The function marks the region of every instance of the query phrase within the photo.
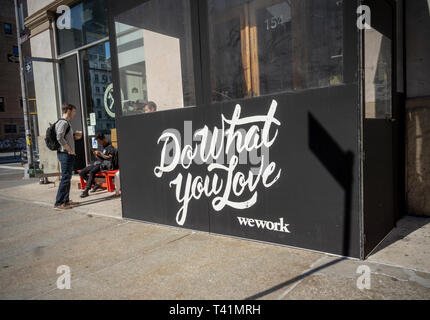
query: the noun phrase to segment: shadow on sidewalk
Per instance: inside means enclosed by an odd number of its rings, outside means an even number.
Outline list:
[[[100,198],[84,201],[80,201],[79,204],[74,206],[74,208],[77,208],[85,206],[94,204],[111,200],[118,199],[121,197],[115,197],[115,194],[113,194],[102,198]]]
[[[370,253],[368,257],[369,257],[397,242],[398,241],[402,240],[409,235],[420,229],[426,225],[430,223],[430,218],[422,217],[417,217],[407,216],[402,219],[397,223],[396,228],[392,230],[386,238]]]
[[[347,259],[346,257],[351,255],[351,247],[354,247],[354,243],[351,244],[351,226],[352,196],[353,175],[354,163],[354,153],[350,151],[344,151],[341,147],[322,125],[314,115],[308,113],[308,134],[309,138],[308,145],[309,149],[325,168],[344,190],[343,226],[342,245],[339,253],[342,257],[315,268],[266,290],[249,297],[244,300],[253,300],[258,299],[283,288],[303,279],[321,270],[329,267]]]
[[[295,283],[296,282],[302,280],[311,275],[321,270],[329,267],[347,259],[346,257],[343,257],[327,263],[318,267],[308,271],[298,276],[288,280],[273,287],[259,293],[255,295],[245,298],[245,300],[255,300],[263,297],[283,288]]]

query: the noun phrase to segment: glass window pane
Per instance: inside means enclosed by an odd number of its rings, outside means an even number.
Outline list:
[[[10,34],[11,36],[12,32],[12,25],[8,23],[4,23],[4,30],[5,34]]]
[[[279,92],[337,85],[343,83],[343,2],[338,0],[236,0],[232,1],[220,0],[208,0],[211,73],[212,101],[222,101],[231,99],[246,98]]]
[[[195,105],[195,92],[191,36],[190,0],[151,0],[123,13],[115,18],[115,23],[118,58],[123,115],[128,115],[186,107]]]
[[[111,75],[110,48],[108,43],[102,43],[81,51],[82,70],[84,85],[84,93],[86,105],[86,122],[88,126],[87,130],[88,134],[88,145],[92,146],[95,137],[97,133],[103,133],[110,140],[112,134],[111,129],[115,128],[115,108],[113,94],[113,84],[107,82],[107,80]],[[90,80],[95,78],[98,74],[102,80],[106,78],[106,86],[101,91],[98,83]]]
[[[71,29],[65,28],[61,29],[57,28],[58,46],[59,55],[69,51],[104,38],[108,36],[108,15],[105,0],[86,0],[71,8],[70,15]],[[58,14],[57,19],[58,21],[59,16]]]
[[[365,29],[365,104],[366,118],[371,119],[380,119],[391,118],[392,108],[392,67],[391,40],[380,32],[374,29]]]
[[[4,124],[4,129],[5,133],[17,133],[17,130],[16,125],[12,125],[6,124],[5,126]]]

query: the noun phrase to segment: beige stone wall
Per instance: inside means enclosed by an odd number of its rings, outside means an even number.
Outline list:
[[[27,2],[28,12],[29,17],[41,9],[44,8],[52,3],[56,2],[56,0],[28,0]]]
[[[430,216],[430,71],[430,0],[416,0],[412,1],[405,1],[405,8],[406,20],[405,24],[406,36],[406,82],[408,99],[407,100],[406,118],[407,132],[407,190],[408,214]]]
[[[407,102],[407,184],[408,214],[422,216],[430,216],[430,96],[429,98],[411,99]]]
[[[37,105],[39,134],[38,141],[40,162],[46,174],[59,172],[59,167],[56,153],[46,148],[44,140],[46,130],[50,124],[56,121],[59,115],[57,103],[56,81],[54,75],[54,64],[47,62],[38,62],[34,61],[33,66],[35,90],[35,96]],[[52,58],[51,43],[50,39],[52,30],[47,30],[38,34],[30,39],[32,55],[36,57],[48,58]]]

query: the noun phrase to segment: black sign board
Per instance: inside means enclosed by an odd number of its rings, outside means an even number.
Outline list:
[[[123,196],[123,216],[127,218],[262,241],[355,257],[360,257],[359,175],[358,146],[358,114],[354,111],[358,93],[354,84],[300,93],[276,95],[206,106],[165,111],[118,119],[121,175]]]

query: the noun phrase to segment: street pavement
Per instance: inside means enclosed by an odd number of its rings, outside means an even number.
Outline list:
[[[20,152],[8,152],[6,153],[0,153],[0,164],[6,164],[20,162],[21,159]]]
[[[23,179],[24,173],[24,169],[20,163],[10,163],[6,164],[0,164],[0,193],[2,189],[34,183],[37,179],[29,179],[25,180]]]
[[[79,207],[65,211],[57,211],[52,208],[59,182],[43,185],[38,184],[38,180],[22,180],[23,171],[18,171],[17,166],[11,164],[10,168],[0,166],[0,299],[230,299],[272,299],[276,300],[317,299],[430,299],[430,218],[405,217],[393,231],[366,261],[336,257],[321,253],[151,224],[122,219],[120,198],[112,198],[110,193],[103,191],[80,200],[77,178],[73,179],[71,196],[73,201],[82,201]],[[71,272],[70,289],[58,289],[57,282],[63,274],[56,271],[61,266],[66,266]],[[357,281],[363,279],[357,270],[370,270],[369,282]],[[368,284],[368,289],[358,287],[357,282]]]

